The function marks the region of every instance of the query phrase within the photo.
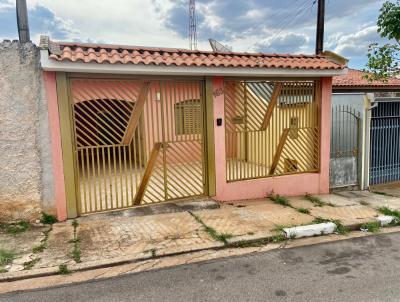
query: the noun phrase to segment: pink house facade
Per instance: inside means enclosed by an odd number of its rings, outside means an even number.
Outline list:
[[[43,71],[47,96],[52,149],[57,215],[60,220],[98,212],[118,210],[161,202],[206,196],[222,202],[226,201],[261,198],[273,193],[282,195],[319,194],[329,193],[330,119],[332,77],[346,72],[346,66],[329,57],[321,56],[233,53],[220,53],[176,49],[66,43],[43,40],[41,47],[41,66]]]

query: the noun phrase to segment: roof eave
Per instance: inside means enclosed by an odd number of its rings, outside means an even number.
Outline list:
[[[333,85],[332,88],[335,93],[335,91],[339,92],[341,91],[350,92],[370,92],[389,91],[396,92],[400,91],[400,86],[355,86]]]
[[[279,68],[254,68],[232,67],[208,67],[204,66],[200,67],[194,66],[177,66],[133,64],[115,64],[105,63],[101,64],[93,62],[92,63],[63,61],[57,61],[49,58],[47,50],[41,50],[41,68],[46,71],[70,72],[75,73],[91,73],[114,74],[132,74],[139,75],[143,74],[148,75],[193,76],[240,76],[263,77],[267,76],[282,77],[329,77],[347,74],[347,69],[301,69]]]

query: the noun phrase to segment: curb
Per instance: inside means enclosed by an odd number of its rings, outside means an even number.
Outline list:
[[[168,257],[181,255],[193,252],[205,251],[210,250],[217,250],[224,249],[228,247],[221,242],[214,242],[214,246],[196,248],[192,248],[187,250],[175,252],[166,253],[154,256],[151,255],[134,258],[131,256],[122,257],[109,259],[100,261],[96,261],[96,263],[89,262],[83,263],[76,263],[68,266],[68,268],[71,272],[71,273],[88,271],[91,270],[104,268],[113,267],[126,264],[138,263],[144,261],[164,258]],[[21,271],[10,273],[4,273],[2,277],[0,274],[0,284],[3,283],[28,279],[51,276],[55,275],[59,275],[59,270],[58,266],[53,266],[55,267],[34,269],[27,274],[28,271]]]

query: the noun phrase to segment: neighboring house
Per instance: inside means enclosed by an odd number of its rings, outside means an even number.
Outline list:
[[[347,75],[338,76],[333,79],[331,153],[331,188],[354,186],[365,189],[372,185],[391,182],[400,180],[400,79],[392,78],[385,81],[369,81],[364,78],[365,72],[357,70],[350,69]]]
[[[346,73],[346,66],[329,56],[276,54],[222,53],[195,50],[54,42],[42,36],[40,48],[40,58],[46,101],[40,112],[48,112],[48,123],[40,117],[42,132],[36,131],[36,140],[42,143],[38,151],[44,160],[39,175],[48,182],[42,187],[51,188],[46,209],[56,212],[60,220],[97,212],[108,211],[172,200],[204,196],[223,201],[258,198],[264,197],[272,192],[283,195],[322,194],[329,192],[329,148],[332,77]],[[46,143],[51,137],[51,144]]]

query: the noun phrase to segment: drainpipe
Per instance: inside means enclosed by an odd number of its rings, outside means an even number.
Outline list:
[[[28,16],[26,0],[16,0],[16,8],[17,22],[19,39],[20,43],[25,43],[30,42],[30,37],[28,20]]]
[[[367,93],[364,97],[365,118],[364,147],[363,153],[364,155],[364,159],[363,166],[364,164],[363,173],[363,177],[364,177],[362,185],[363,190],[369,189],[370,183],[369,185],[370,167],[370,148],[371,140],[370,136],[371,122],[371,110],[376,107],[379,103],[375,102],[375,98],[373,93]]]

